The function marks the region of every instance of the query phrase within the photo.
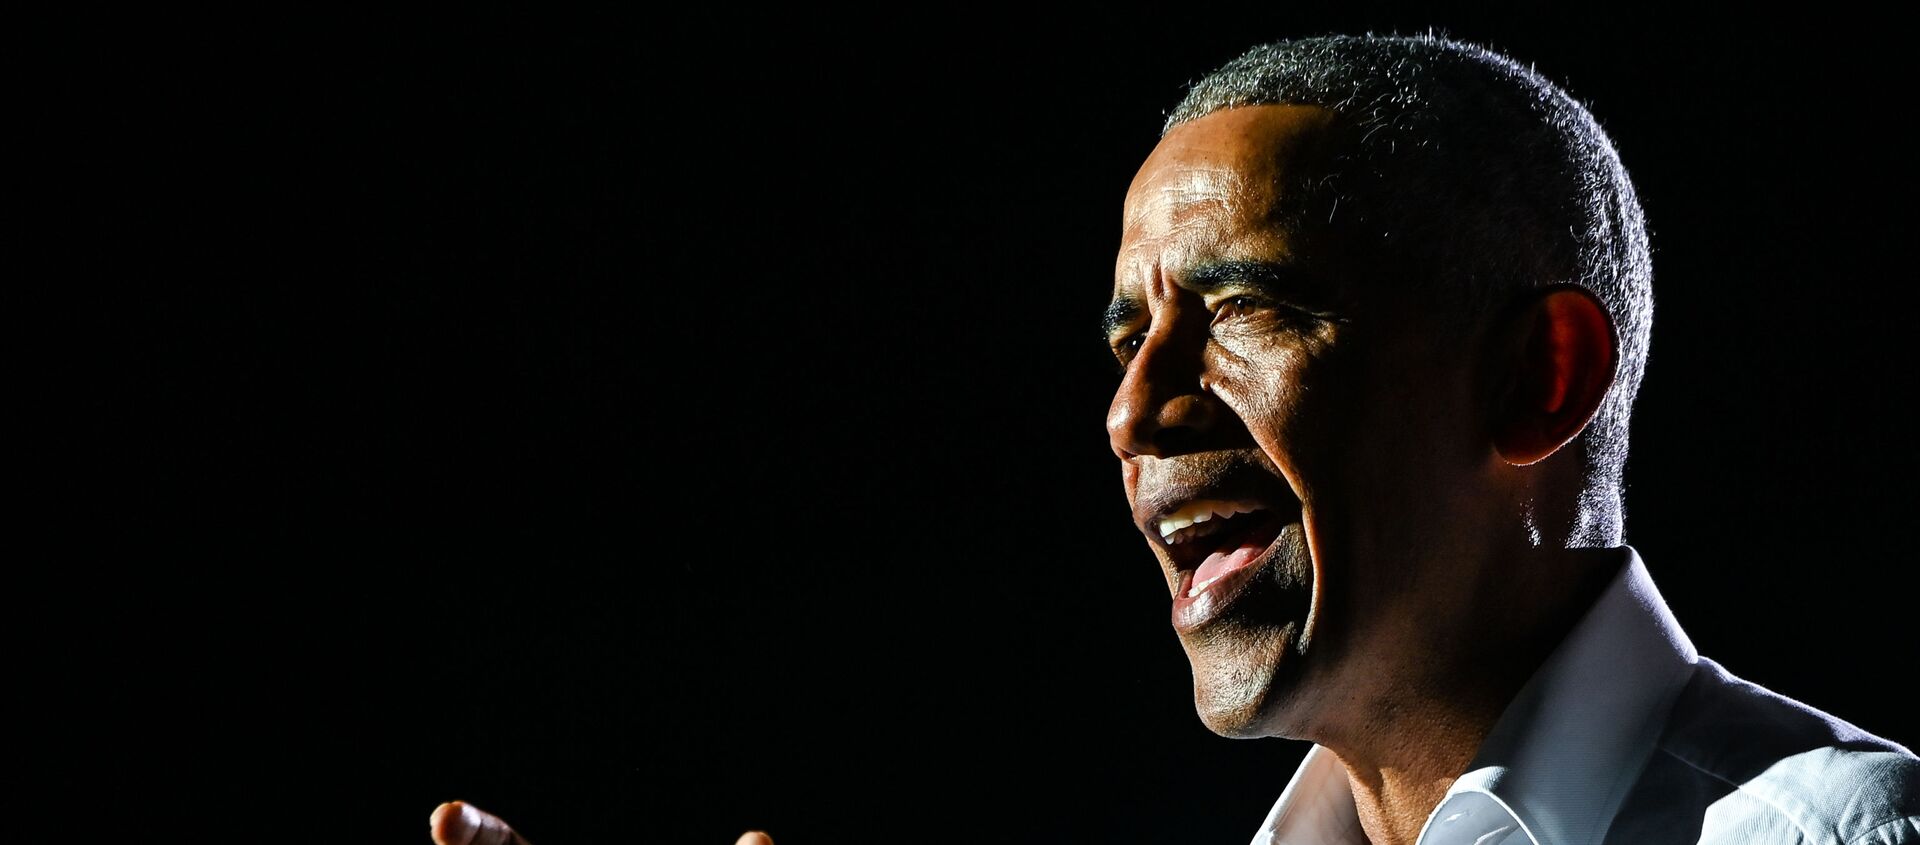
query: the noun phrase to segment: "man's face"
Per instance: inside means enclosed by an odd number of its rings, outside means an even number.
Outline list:
[[[1443,564],[1471,554],[1475,521],[1456,502],[1470,498],[1476,461],[1474,386],[1458,341],[1444,341],[1431,312],[1353,260],[1353,242],[1334,250],[1328,233],[1293,230],[1283,186],[1315,171],[1331,113],[1311,106],[1259,106],[1223,110],[1174,128],[1143,165],[1128,192],[1108,338],[1125,369],[1107,420],[1135,521],[1158,558],[1173,597],[1172,619],[1194,669],[1196,704],[1207,725],[1221,734],[1307,736],[1349,702],[1415,666],[1428,640],[1470,602],[1471,584],[1452,583]]]

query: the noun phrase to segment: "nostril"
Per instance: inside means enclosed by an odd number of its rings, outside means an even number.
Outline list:
[[[1110,443],[1118,456],[1125,461],[1141,455],[1160,457],[1204,449],[1218,422],[1219,411],[1216,399],[1209,394],[1188,393],[1163,399],[1147,396],[1128,397],[1114,406],[1107,420]]]
[[[1164,431],[1184,428],[1203,431],[1211,427],[1216,413],[1214,399],[1208,394],[1186,394],[1169,398],[1161,407],[1155,421],[1157,431]]]

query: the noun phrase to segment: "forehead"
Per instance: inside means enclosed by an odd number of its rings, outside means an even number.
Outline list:
[[[1178,126],[1166,134],[1137,173],[1129,189],[1124,209],[1122,245],[1117,268],[1117,282],[1123,286],[1145,274],[1168,272],[1212,258],[1273,260],[1285,257],[1287,234],[1276,222],[1285,177],[1308,165],[1305,152],[1335,117],[1329,109],[1298,105],[1259,105],[1221,110]]]

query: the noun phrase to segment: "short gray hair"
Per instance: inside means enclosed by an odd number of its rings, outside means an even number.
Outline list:
[[[1429,34],[1412,36],[1336,36],[1285,41],[1255,47],[1199,81],[1167,118],[1165,130],[1224,108],[1264,104],[1298,104],[1324,107],[1336,113],[1337,149],[1326,169],[1289,188],[1296,218],[1330,225],[1338,213],[1341,231],[1358,231],[1468,314],[1483,315],[1512,303],[1518,293],[1567,282],[1588,289],[1605,305],[1619,337],[1617,377],[1583,436],[1588,480],[1568,541],[1578,545],[1614,545],[1620,541],[1620,486],[1628,448],[1628,419],[1648,352],[1652,312],[1651,263],[1644,214],[1612,143],[1587,108],[1535,71],[1489,49]]]

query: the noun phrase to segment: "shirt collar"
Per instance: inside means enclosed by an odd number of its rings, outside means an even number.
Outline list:
[[[1540,845],[1584,845],[1599,842],[1652,750],[1674,700],[1699,657],[1660,596],[1635,549],[1623,547],[1627,560],[1594,604],[1505,709],[1472,762],[1429,817],[1420,839],[1421,845],[1467,844],[1515,824]],[[1310,750],[1253,843],[1363,843],[1345,770],[1332,754],[1317,745]]]

